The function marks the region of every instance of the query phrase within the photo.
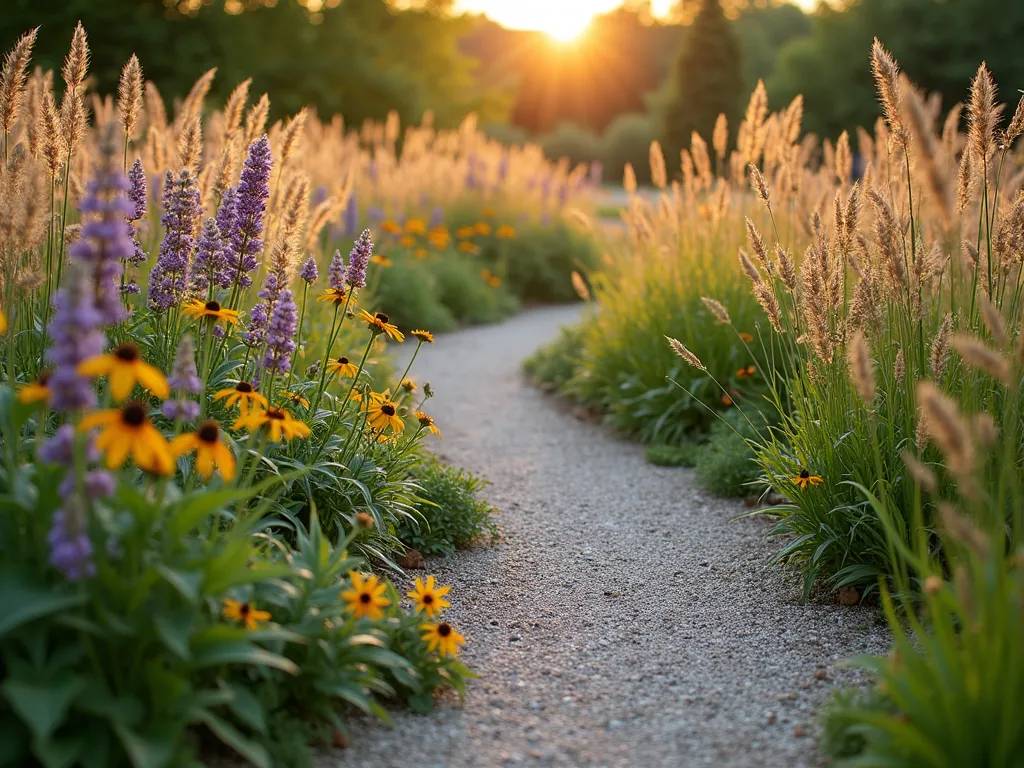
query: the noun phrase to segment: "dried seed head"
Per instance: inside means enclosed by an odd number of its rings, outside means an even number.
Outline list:
[[[989,447],[995,444],[999,438],[999,431],[991,415],[986,412],[982,412],[973,415],[971,419],[972,432],[977,442],[984,447]]]
[[[0,129],[6,134],[10,132],[19,114],[25,91],[28,65],[39,28],[35,28],[24,34],[6,55],[0,75]]]
[[[777,244],[776,249],[776,254],[779,264],[779,272],[783,283],[790,293],[795,293],[797,281],[796,270],[793,260],[789,258],[788,253],[781,246]]]
[[[247,100],[252,79],[248,78],[233,89],[225,105],[223,112],[224,123],[223,128],[225,139],[232,137],[241,125],[245,106]]]
[[[666,336],[670,346],[677,355],[690,365],[701,370],[707,370],[699,358],[690,351],[680,342],[676,339]]]
[[[872,63],[872,70],[886,122],[896,141],[906,147],[908,136],[902,120],[900,109],[902,100],[900,96],[901,88],[898,65],[876,37],[873,43],[871,55]]]
[[[266,124],[269,113],[270,103],[269,97],[265,92],[259,100],[248,112],[245,123],[245,134],[242,146],[242,152],[247,151],[250,145],[260,137],[265,131]]]
[[[770,192],[766,182],[759,168],[753,163],[748,164],[748,170],[750,178],[751,187],[766,206],[770,207]]]
[[[188,168],[195,174],[202,152],[202,131],[199,117],[195,117],[180,135],[178,143],[178,154],[182,168]]]
[[[952,318],[951,314],[947,313],[933,342],[930,353],[930,363],[933,374],[937,379],[941,379],[945,371],[949,353],[949,344],[952,326]]]
[[[624,167],[623,182],[623,186],[626,192],[630,195],[636,194],[637,184],[637,179],[632,164],[627,162]]]
[[[904,449],[901,453],[901,457],[913,480],[921,489],[930,494],[936,493],[938,486],[934,473],[908,451]]]
[[[1024,97],[1023,95],[1018,104],[1014,114],[1002,138],[1001,144],[1004,149],[1008,148],[1017,137],[1024,133]]]
[[[667,185],[667,176],[665,160],[663,152],[660,143],[656,140],[651,142],[649,149],[649,159],[652,183],[659,189],[664,189]]]
[[[955,403],[930,381],[919,381],[916,388],[917,397],[921,410],[921,416],[926,421],[928,435],[936,443],[943,454],[947,469],[960,480],[962,489],[973,471],[976,457],[975,447],[966,421],[960,413]]]
[[[850,147],[849,134],[844,130],[838,139],[835,149],[835,173],[841,185],[845,187],[849,182],[852,175],[852,169],[853,159]]]
[[[762,237],[753,221],[749,217],[745,219],[746,230],[748,241],[762,267],[770,274],[773,267],[768,255],[767,249]]]
[[[999,308],[987,298],[980,297],[980,307],[982,316],[987,327],[992,336],[995,343],[998,347],[1005,348],[1009,343],[1006,327],[1001,314]]]
[[[945,583],[938,577],[933,575],[926,578],[924,584],[924,590],[926,594],[933,597],[941,591]]]
[[[728,142],[728,121],[725,113],[720,113],[717,118],[715,124],[712,137],[713,148],[720,163],[724,158],[726,153]]]
[[[897,383],[901,383],[905,376],[905,362],[903,349],[901,347],[897,352],[897,353],[894,363],[894,379]]]
[[[938,506],[940,519],[943,527],[949,536],[982,558],[989,552],[991,543],[988,536],[978,529],[968,517],[960,512],[951,504],[947,502],[940,502]]]
[[[590,291],[585,281],[578,271],[574,270],[571,273],[571,283],[574,290],[577,295],[582,301],[590,301]]]
[[[951,345],[960,355],[964,362],[973,367],[981,370],[1008,385],[1011,381],[1009,361],[1005,357],[989,347],[972,335],[964,334],[954,334],[951,340]]]
[[[848,343],[847,351],[850,374],[858,393],[866,404],[871,404],[876,394],[876,384],[874,370],[870,355],[870,349],[863,332],[859,328],[853,334]]]
[[[143,104],[143,75],[141,65],[137,56],[133,54],[122,70],[118,88],[118,107],[119,119],[125,136],[128,140],[135,138],[139,115]]]
[[[306,121],[307,113],[304,108],[290,119],[282,135],[281,144],[281,155],[280,168],[283,168],[299,147],[299,141],[301,137],[301,133]]]
[[[712,298],[702,296],[701,300],[704,305],[712,314],[716,318],[716,322],[720,324],[731,324],[731,320],[727,310],[724,305]]]
[[[982,62],[971,85],[968,109],[968,139],[973,158],[985,165],[993,150],[994,131],[1000,111],[995,104],[996,88],[986,64]]]

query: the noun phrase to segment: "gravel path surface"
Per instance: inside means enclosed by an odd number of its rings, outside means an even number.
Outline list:
[[[445,700],[433,716],[394,713],[394,729],[362,720],[353,729],[354,745],[322,755],[317,768],[538,765],[595,766],[805,766],[817,764],[815,713],[832,686],[854,680],[852,671],[834,669],[834,663],[862,652],[885,652],[888,643],[876,609],[800,603],[798,580],[766,564],[777,543],[765,540],[769,526],[764,520],[732,520],[743,507],[711,497],[696,488],[689,471],[647,465],[641,447],[617,439],[601,427],[575,419],[566,403],[528,386],[519,370],[522,359],[579,316],[576,308],[530,311],[504,324],[447,334],[421,353],[413,375],[433,384],[438,394],[429,405],[445,437],[437,449],[444,459],[484,474],[493,484],[486,495],[500,509],[504,538],[499,545],[427,564],[440,581],[454,586],[448,619],[468,638],[462,657],[481,677],[471,683],[465,701]]]

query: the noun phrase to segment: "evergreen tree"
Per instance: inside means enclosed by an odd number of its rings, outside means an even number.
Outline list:
[[[663,116],[663,142],[670,168],[676,167],[679,150],[689,146],[691,134],[694,130],[709,142],[717,116],[723,112],[728,116],[733,134],[743,95],[743,78],[740,46],[730,23],[726,18],[719,0],[704,0],[699,12],[685,35],[674,73],[675,97],[668,105]]]

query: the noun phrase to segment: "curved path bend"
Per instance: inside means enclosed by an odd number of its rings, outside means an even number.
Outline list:
[[[317,768],[420,768],[472,766],[812,766],[818,763],[816,712],[832,687],[853,681],[854,672],[837,668],[836,663],[863,652],[885,652],[888,642],[876,609],[800,603],[799,581],[766,563],[778,543],[765,538],[770,524],[758,519],[732,519],[743,507],[709,496],[694,485],[691,472],[646,464],[641,447],[615,438],[605,428],[575,419],[566,403],[528,386],[519,370],[523,359],[580,316],[577,307],[528,311],[507,323],[446,334],[419,355],[414,373],[419,382],[430,381],[438,394],[428,405],[445,437],[437,449],[443,459],[485,475],[492,483],[485,495],[499,508],[504,540],[494,547],[476,549],[427,564],[443,584],[453,584],[448,618],[468,639],[461,656],[481,677],[471,682],[466,699],[445,698],[430,717],[395,711],[393,729],[364,720],[353,724],[353,746],[323,754]]]

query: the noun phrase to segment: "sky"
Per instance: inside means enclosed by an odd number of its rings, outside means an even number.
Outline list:
[[[456,0],[456,8],[460,10],[485,13],[492,19],[509,28],[545,31],[560,40],[570,40],[584,30],[593,16],[614,9],[622,4],[622,0]],[[652,9],[656,16],[666,13],[672,4],[672,0],[652,0]],[[796,0],[797,4],[810,8],[814,0]]]

